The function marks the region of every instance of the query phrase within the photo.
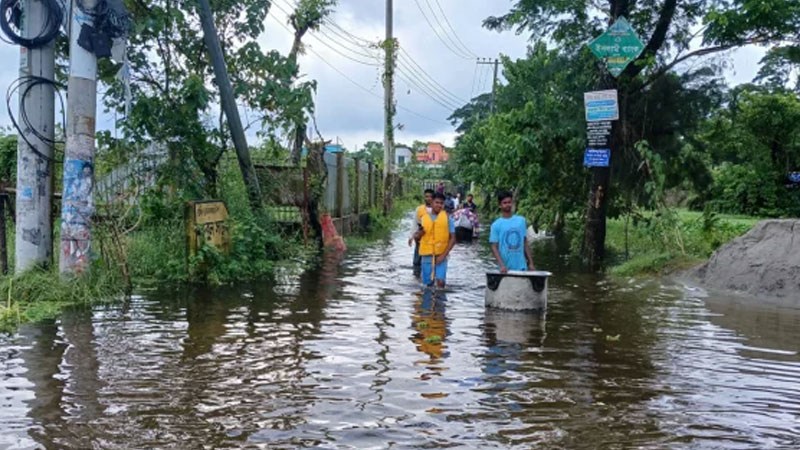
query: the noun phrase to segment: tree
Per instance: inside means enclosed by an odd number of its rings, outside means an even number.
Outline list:
[[[296,58],[303,53],[302,40],[306,33],[311,30],[318,30],[324,18],[332,12],[332,7],[336,5],[336,0],[300,0],[293,14],[289,17],[289,21],[294,30],[294,37],[292,47],[289,54],[289,60],[295,64],[296,70],[292,78],[296,81],[300,76]],[[292,115],[294,122],[294,137],[291,155],[291,159],[294,164],[299,164],[301,158],[303,145],[305,142],[307,129],[306,110],[295,111]],[[309,113],[313,113],[313,103],[306,109]]]
[[[214,117],[214,107],[219,101],[209,61],[192,2],[169,0],[155,0],[151,2],[134,1],[129,5],[133,24],[127,52],[130,68],[130,111],[126,107],[126,86],[116,76],[119,66],[104,60],[101,65],[101,80],[109,87],[105,96],[105,105],[125,117],[119,124],[127,146],[132,152],[154,142],[166,147],[170,158],[163,181],[178,187],[183,194],[192,197],[217,197],[219,162],[230,145],[222,112]],[[312,107],[313,81],[297,82],[295,76],[298,72],[296,61],[275,51],[263,51],[257,40],[265,30],[265,20],[272,4],[269,0],[215,0],[210,2],[238,103],[246,109],[249,122],[246,126],[260,125],[259,135],[269,136],[290,130],[304,111]]]
[[[732,92],[726,108],[722,108],[706,121],[699,139],[709,151],[714,177],[713,186],[704,198],[715,209],[722,212],[763,216],[795,216],[800,214],[800,205],[797,193],[787,188],[789,172],[800,169],[800,129],[797,125],[800,121],[800,99],[792,92],[783,89],[771,90],[750,85],[739,88]]]
[[[492,105],[492,93],[485,93],[473,98],[469,103],[454,111],[448,119],[456,128],[456,133],[465,133],[482,120],[487,118],[491,115]]]
[[[631,140],[632,119],[636,118],[636,108],[630,108],[628,104],[635,101],[683,62],[752,43],[767,44],[794,39],[800,22],[800,4],[793,0],[733,0],[726,2],[703,0],[688,2],[669,0],[641,2],[630,0],[609,0],[605,2],[587,2],[583,0],[517,0],[508,14],[488,18],[484,24],[489,28],[499,30],[516,29],[518,33],[529,32],[533,39],[555,42],[568,54],[575,55],[592,39],[597,36],[619,17],[625,16],[646,42],[644,51],[616,80],[608,76],[599,63],[594,87],[618,89],[621,108],[620,122],[614,127],[612,141],[618,148],[611,161],[616,165],[620,153],[625,158],[635,158],[637,153],[634,148],[637,141]],[[605,222],[613,197],[610,182],[610,171],[601,169],[594,171],[587,210],[583,249],[586,260],[593,265],[597,265],[603,260],[605,244]],[[701,48],[695,48],[691,45],[698,37],[701,41]]]
[[[364,144],[362,149],[355,153],[356,158],[366,162],[372,162],[378,170],[382,170],[384,154],[384,146],[382,142],[373,141],[369,141]]]

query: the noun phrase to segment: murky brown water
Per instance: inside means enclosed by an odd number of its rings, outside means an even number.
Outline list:
[[[459,246],[451,259],[450,288],[445,299],[422,296],[410,273],[410,253],[399,231],[389,242],[376,245],[277,286],[264,285],[212,291],[144,292],[126,304],[71,312],[56,323],[25,326],[17,336],[0,341],[0,448],[410,448],[523,448],[570,449],[669,448],[800,449],[800,311],[766,306],[745,306],[667,282],[643,281],[615,284],[593,276],[566,273],[555,258],[540,256],[540,265],[554,269],[547,319],[483,309],[483,273],[489,266],[485,247]],[[442,336],[441,344],[425,342],[432,335]]]

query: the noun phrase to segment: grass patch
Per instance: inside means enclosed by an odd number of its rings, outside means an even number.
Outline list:
[[[628,222],[626,239],[626,219],[622,218],[608,220],[606,245],[609,265],[609,273],[615,276],[660,276],[688,269],[705,261],[722,245],[733,239],[746,233],[761,219],[754,217],[735,215],[720,215],[708,212],[699,212],[684,210],[677,210],[678,223],[668,229],[669,233],[665,235],[664,228],[659,228],[654,215],[650,214]]]
[[[0,306],[0,331],[7,332],[13,331],[20,323],[40,321],[58,316],[66,307],[106,303],[119,300],[124,294],[124,283],[114,272],[102,267],[98,267],[92,271],[90,276],[73,278],[61,278],[55,271],[31,270],[17,277],[7,276],[0,279],[0,298],[3,302]]]
[[[669,253],[658,253],[656,254],[644,254],[633,258],[619,265],[611,267],[609,271],[611,275],[622,277],[651,276],[660,276],[691,268],[703,262],[703,259],[685,255]]]

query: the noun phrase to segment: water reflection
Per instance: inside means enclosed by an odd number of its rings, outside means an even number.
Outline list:
[[[412,328],[416,330],[411,339],[417,345],[417,350],[430,357],[426,360],[421,360],[416,363],[423,365],[437,373],[447,369],[440,366],[448,355],[446,339],[449,334],[446,312],[447,297],[444,291],[438,291],[434,288],[426,288],[416,295],[416,300],[414,304],[414,313],[412,317]],[[424,378],[430,375],[423,375]]]
[[[568,270],[554,246],[537,248],[537,263],[554,270],[546,319],[522,313],[483,309],[483,273],[493,265],[485,245],[459,246],[453,251],[448,292],[421,291],[413,277],[403,231],[388,240],[343,257],[329,253],[315,270],[282,276],[279,284],[258,283],[234,288],[143,291],[127,304],[72,311],[56,322],[23,327],[18,335],[0,342],[0,448],[363,448],[408,447],[593,449],[598,448],[800,448],[800,347],[800,312],[701,293],[664,281],[613,281]]]

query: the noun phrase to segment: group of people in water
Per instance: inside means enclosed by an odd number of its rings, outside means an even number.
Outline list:
[[[414,275],[420,277],[424,285],[442,288],[446,285],[448,261],[451,252],[459,239],[457,233],[464,229],[469,230],[469,238],[464,240],[470,240],[478,234],[480,226],[476,216],[477,207],[474,202],[472,194],[468,194],[464,203],[460,203],[460,196],[446,198],[442,183],[437,190],[428,189],[424,191],[425,202],[416,209],[414,222],[408,241],[409,246],[414,246]],[[489,240],[500,272],[535,270],[535,266],[527,240],[527,223],[524,217],[514,214],[514,196],[508,192],[500,192],[497,196],[501,216],[492,223]],[[445,208],[446,202],[450,203],[449,208]]]

